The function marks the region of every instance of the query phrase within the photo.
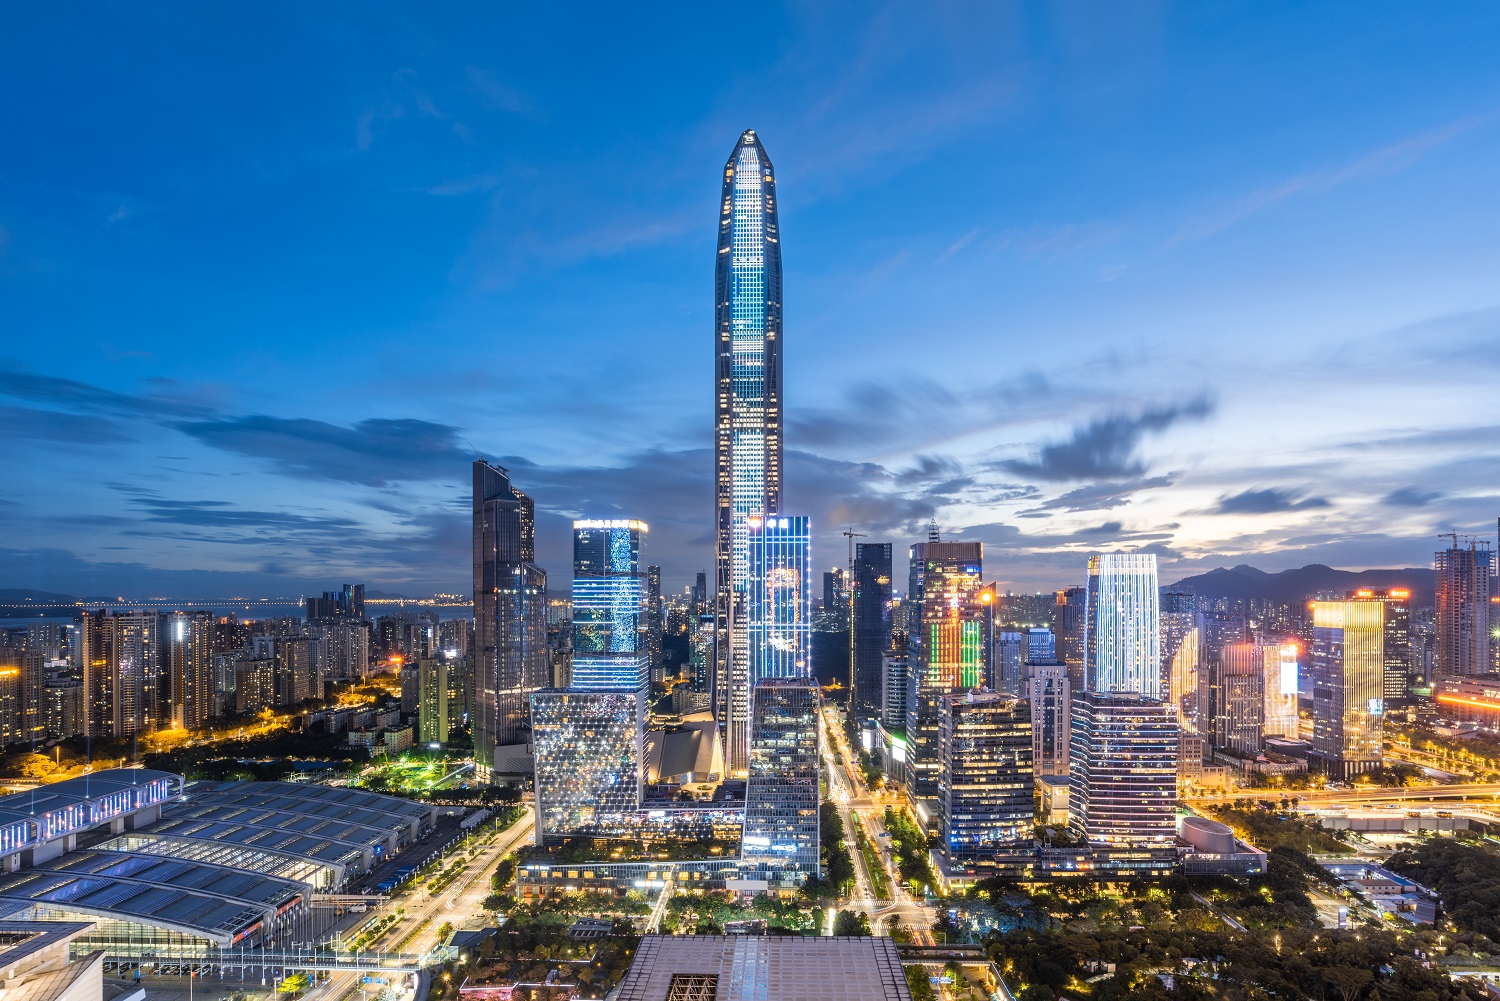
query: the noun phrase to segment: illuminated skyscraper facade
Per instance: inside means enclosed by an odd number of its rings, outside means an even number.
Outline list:
[[[1300,732],[1298,698],[1299,684],[1298,643],[1286,642],[1265,648],[1264,661],[1264,705],[1263,736],[1280,736],[1296,739]]]
[[[933,539],[911,546],[907,617],[912,626],[908,639],[907,758],[907,793],[920,802],[936,798],[941,761],[938,752],[941,700],[951,694],[985,684],[991,673],[993,593],[982,584],[982,543],[948,542]]]
[[[715,279],[715,639],[715,711],[719,719],[748,721],[750,682],[743,635],[743,601],[748,565],[748,518],[781,510],[783,434],[782,389],[782,272],[774,171],[758,136],[748,129],[739,139],[724,169]],[[731,773],[743,774],[747,764],[746,727],[728,725],[728,756]]]
[[[644,522],[632,520],[580,520],[574,522],[574,574],[572,588],[572,662],[571,687],[580,689],[634,691],[648,687],[649,653],[647,587],[641,564],[642,539],[648,528]]]
[[[768,515],[747,518],[747,569],[744,617],[748,668],[752,685],[768,679],[793,678],[805,679],[811,676],[811,605],[810,520],[804,516]]]
[[[157,727],[160,665],[158,617],[155,612],[108,613],[101,611],[81,613],[75,640],[83,673],[87,736],[120,739],[147,732]]]
[[[535,764],[536,840],[538,845],[554,844],[568,837],[617,833],[641,804],[641,737],[644,727],[645,697],[641,691],[585,691],[548,689],[530,694],[530,711]]]
[[[473,592],[475,627],[473,722],[476,778],[484,783],[517,774],[517,769],[531,770],[523,746],[529,738],[529,695],[549,683],[546,638],[546,573],[535,564],[535,521],[533,500],[511,485],[507,471],[482,460],[473,463]],[[496,748],[511,748],[497,758]]]
[[[1489,673],[1492,669],[1491,636],[1491,598],[1494,592],[1494,573],[1493,554],[1486,542],[1471,541],[1466,545],[1460,545],[1455,537],[1454,545],[1446,550],[1435,553],[1435,643],[1433,663],[1434,674],[1438,677]]]
[[[1070,759],[1069,828],[1093,847],[1168,848],[1175,843],[1176,782],[1179,734],[1174,711],[1164,703],[1131,693],[1085,693],[1073,698],[1073,744]]]
[[[1208,728],[1215,745],[1245,757],[1254,757],[1262,747],[1265,705],[1265,667],[1267,654],[1274,654],[1276,648],[1256,643],[1236,643],[1226,645],[1219,653],[1210,670]]]
[[[1031,840],[1034,824],[1034,793],[1032,725],[1028,702],[1011,695],[992,692],[971,692],[942,698],[938,748],[942,764],[939,781],[941,849],[952,865],[981,861],[1001,850]]]
[[[167,671],[170,681],[171,722],[175,725],[190,730],[202,729],[213,715],[215,695],[212,676],[212,617],[207,611],[193,612],[175,612],[164,617],[166,638]]]
[[[890,543],[858,543],[855,547],[851,602],[850,655],[850,679],[851,705],[856,715],[865,718],[873,717],[882,710],[882,659],[890,653],[892,635],[889,608],[892,595],[892,547]]]
[[[1178,713],[1179,725],[1190,730],[1197,730],[1198,701],[1203,635],[1202,619],[1198,611],[1196,594],[1187,591],[1163,588],[1160,594],[1161,682],[1165,699]]]
[[[1158,591],[1156,558],[1154,554],[1107,553],[1090,556],[1086,603],[1084,648],[1086,688],[1093,693],[1134,693],[1154,700],[1162,697]]]
[[[1383,748],[1384,602],[1375,598],[1314,602],[1312,662],[1313,717],[1312,762],[1325,772],[1342,779],[1380,766]]]
[[[754,689],[754,708],[749,737],[749,760],[742,859],[756,868],[757,876],[782,886],[795,885],[820,871],[818,810],[820,770],[820,693],[815,683],[802,678],[777,678],[760,682]]]

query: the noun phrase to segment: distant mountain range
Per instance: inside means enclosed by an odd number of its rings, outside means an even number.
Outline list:
[[[1245,563],[1231,568],[1217,568],[1206,573],[1182,579],[1175,584],[1192,587],[1197,594],[1211,598],[1238,600],[1258,599],[1287,604],[1298,603],[1321,591],[1344,592],[1361,587],[1383,588],[1404,587],[1411,589],[1413,607],[1431,606],[1434,601],[1434,572],[1431,568],[1375,569],[1360,571],[1345,571],[1318,564],[1269,574]]]

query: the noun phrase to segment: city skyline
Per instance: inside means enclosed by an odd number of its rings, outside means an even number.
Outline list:
[[[584,77],[546,45],[524,53],[432,12],[416,23],[387,11],[359,29],[383,54],[325,53],[337,14],[276,26],[286,51],[319,53],[261,92],[264,65],[250,47],[206,58],[192,40],[266,32],[227,13],[100,15],[64,54],[15,48],[0,71],[13,87],[46,86],[48,105],[10,105],[0,125],[30,152],[0,186],[0,291],[14,336],[6,340],[1,450],[14,474],[0,587],[175,597],[315,593],[330,580],[360,578],[385,591],[463,590],[468,541],[465,466],[482,453],[536,499],[538,562],[563,585],[573,518],[643,517],[669,592],[711,565],[712,460],[705,391],[657,392],[707,382],[707,218],[724,145],[748,127],[765,136],[793,197],[779,207],[789,244],[785,507],[811,517],[815,568],[841,563],[846,525],[903,552],[935,517],[948,540],[984,542],[992,576],[1017,590],[1081,584],[1089,551],[1138,548],[1158,555],[1163,583],[1218,565],[1428,566],[1441,530],[1488,534],[1497,500],[1485,477],[1493,433],[1479,418],[1493,382],[1495,204],[1484,165],[1500,142],[1492,98],[1500,72],[1484,54],[1495,12],[1456,12],[1439,24],[1410,12],[1376,20],[1345,46],[1343,17],[1301,11],[1291,45],[1284,13],[1184,12],[1112,21],[929,18],[896,9],[855,29],[813,12],[773,14],[750,64],[726,74],[696,43],[724,28],[709,12],[650,42],[660,23],[585,36],[571,53]],[[618,38],[682,57],[670,69],[619,71]],[[118,72],[125,52],[156,52],[163,79]],[[48,14],[21,12],[12,39],[53,34]],[[683,77],[715,81],[687,99]]]

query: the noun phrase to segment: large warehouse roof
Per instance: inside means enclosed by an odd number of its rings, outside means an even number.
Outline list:
[[[306,884],[227,867],[156,856],[117,852],[85,851],[70,854],[37,868],[0,876],[0,901],[120,919],[214,939],[220,946],[229,946],[308,898]]]
[[[435,821],[436,807],[403,799],[350,788],[286,782],[266,782],[200,781],[189,784],[185,790],[187,805],[210,804],[217,807],[238,807],[250,812],[267,809],[399,832],[414,831],[418,826]]]

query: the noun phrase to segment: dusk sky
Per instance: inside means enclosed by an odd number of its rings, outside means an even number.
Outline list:
[[[1270,571],[1315,562],[1350,568],[1429,565],[1440,531],[1493,533],[1500,493],[1500,5],[1341,4],[767,5],[9,5],[0,20],[0,432],[0,587],[177,598],[308,594],[355,580],[406,594],[470,590],[469,462],[479,453],[506,466],[539,506],[540,558],[558,591],[568,586],[570,518],[628,516],[650,522],[647,555],[675,591],[711,564],[713,269],[722,168],[742,129],[756,129],[776,167],[785,272],[787,510],[814,518],[820,568],[844,562],[846,525],[904,551],[934,517],[946,537],[983,540],[987,578],[1026,591],[1081,583],[1089,551],[1144,548],[1162,555],[1164,580],[1245,561]]]

